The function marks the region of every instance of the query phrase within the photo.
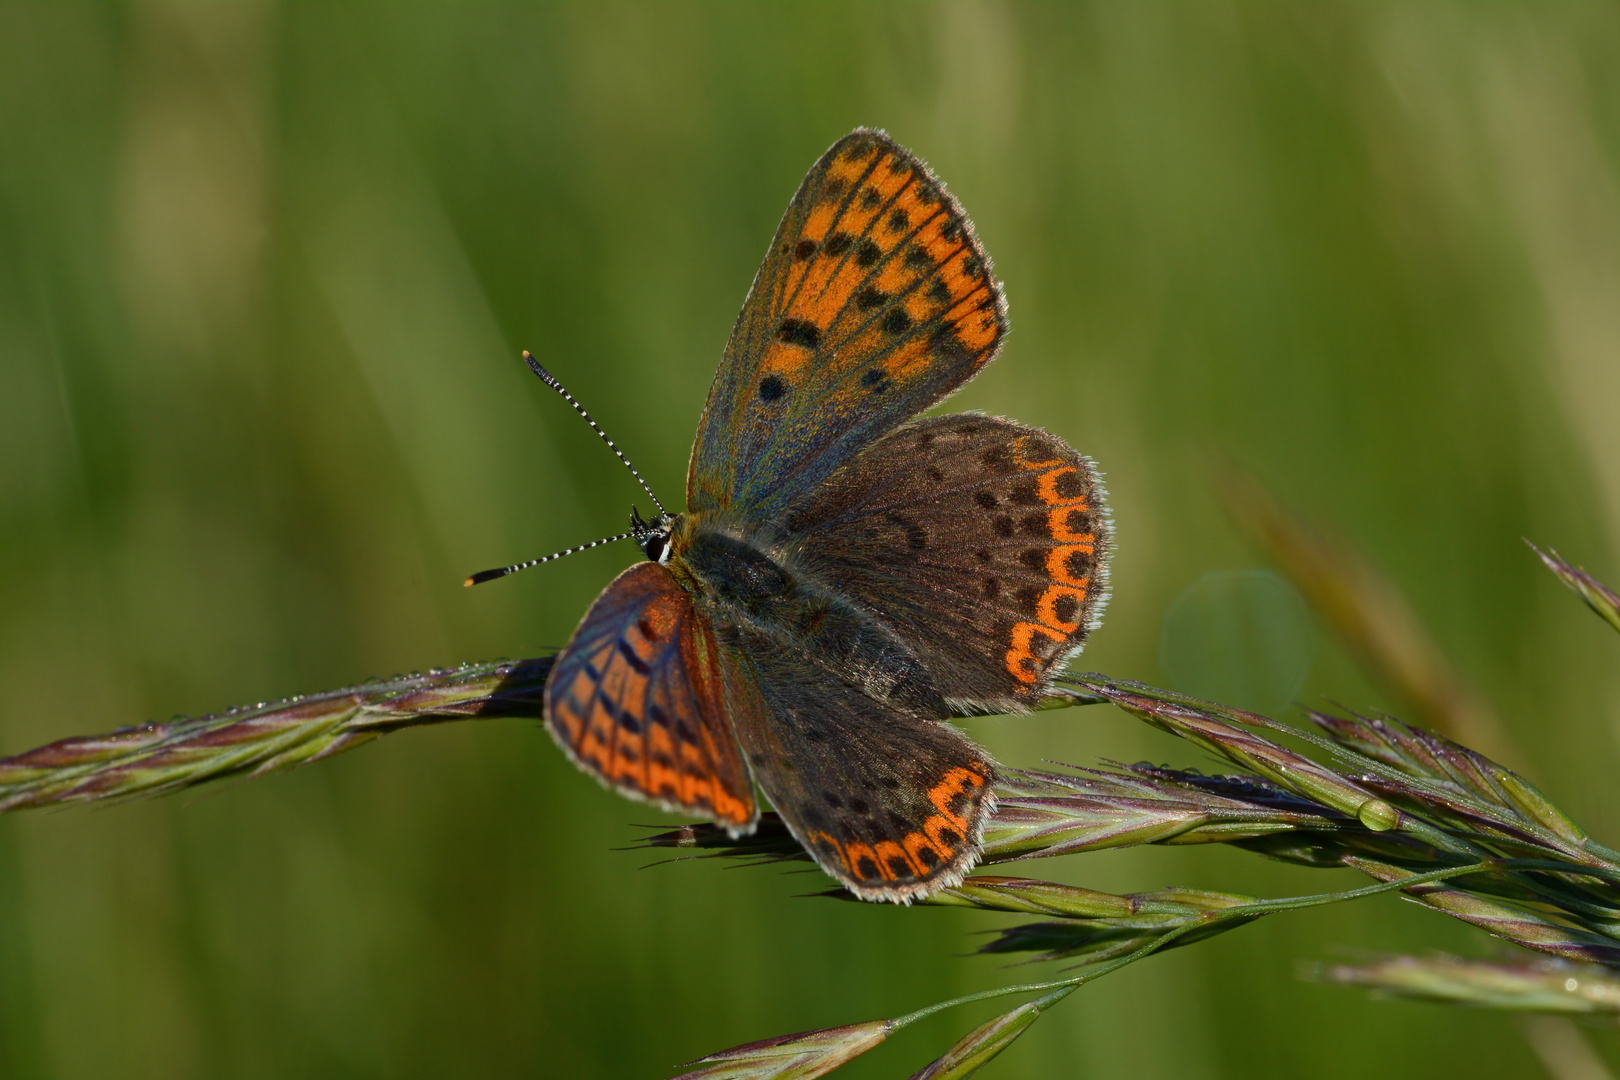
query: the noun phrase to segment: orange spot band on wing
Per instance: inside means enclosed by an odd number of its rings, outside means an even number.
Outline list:
[[[1052,629],[1036,623],[1020,622],[1014,625],[1011,634],[1011,647],[1006,654],[1005,665],[1009,673],[1021,682],[1032,686],[1037,680],[1038,672],[1045,661],[1033,653],[1032,648],[1037,634],[1061,646],[1065,640],[1065,636]]]
[[[881,840],[872,846],[878,862],[886,877],[892,879],[898,876],[895,872],[892,863],[897,859],[906,865],[908,873],[913,876],[921,876],[924,872],[920,863],[909,855],[899,844],[891,840]]]
[[[859,880],[870,880],[874,875],[861,870],[861,861],[870,861],[877,870],[876,876],[889,880],[895,875],[878,859],[877,854],[870,845],[856,841],[845,844],[844,851],[845,864],[851,876]]]
[[[1068,544],[1085,545],[1090,549],[1095,545],[1095,534],[1089,531],[1077,532],[1071,524],[1075,514],[1083,515],[1088,508],[1084,503],[1079,505],[1054,507],[1049,513],[1048,522],[1048,534],[1051,539]],[[1086,521],[1082,515],[1081,522]]]
[[[1079,627],[1079,622],[1063,620],[1056,613],[1057,602],[1064,596],[1072,597],[1076,603],[1075,611],[1079,612],[1082,608],[1086,597],[1086,591],[1069,586],[1053,584],[1048,586],[1037,602],[1037,615],[1044,624],[1066,634],[1073,634]]]
[[[1041,499],[1048,505],[1059,505],[1085,507],[1086,499],[1082,489],[1082,493],[1072,497],[1065,497],[1058,489],[1059,480],[1064,476],[1078,476],[1078,470],[1071,465],[1044,472],[1038,480],[1038,491]]]
[[[960,831],[965,831],[967,822],[950,807],[956,798],[982,786],[984,782],[983,777],[965,767],[956,767],[947,771],[943,779],[928,791],[928,800]]]
[[[740,825],[745,825],[752,820],[752,807],[724,790],[717,782],[713,787],[714,797],[711,803],[711,808],[719,820]]]
[[[835,854],[836,858],[848,868],[849,861],[845,853],[843,845],[834,837],[824,831],[817,831],[806,834],[806,846],[816,850],[829,849]]]
[[[924,824],[923,830],[935,848],[948,852],[947,859],[954,857],[957,850],[965,839],[961,827],[942,814],[937,814],[928,818]],[[953,841],[943,840],[942,833],[949,829],[957,838]]]
[[[1091,542],[1069,544],[1051,549],[1048,553],[1046,567],[1049,576],[1055,581],[1081,589],[1089,589],[1089,574],[1078,578],[1073,576],[1069,564],[1071,557],[1078,553],[1089,557],[1094,554],[1094,546]]]
[[[902,842],[904,849],[917,866],[921,867],[927,865],[918,852],[926,848],[936,856],[936,864],[947,862],[951,859],[953,853],[922,832],[907,833]]]
[[[1012,447],[1012,456],[1015,463],[1019,468],[1032,471],[1039,470],[1049,470],[1064,464],[1062,458],[1053,458],[1045,460],[1033,460],[1030,455],[1031,436],[1024,435],[1014,440]],[[1043,490],[1041,498],[1050,505],[1056,499],[1047,497]],[[1042,483],[1051,474],[1047,473],[1041,479]]]

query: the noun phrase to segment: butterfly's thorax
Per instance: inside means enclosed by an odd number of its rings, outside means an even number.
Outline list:
[[[720,629],[744,624],[763,631],[877,700],[908,706],[932,716],[946,716],[945,702],[923,664],[893,633],[825,585],[783,546],[770,544],[744,524],[723,513],[696,512],[679,517],[672,526],[668,570]]]

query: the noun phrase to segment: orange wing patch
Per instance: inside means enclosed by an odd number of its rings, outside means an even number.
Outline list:
[[[951,393],[993,359],[1006,330],[1005,306],[968,217],[921,162],[880,132],[862,130],[843,138],[811,169],[784,218],[730,338],[695,440],[688,476],[688,508],[702,510],[740,506],[767,521],[861,448]]]
[[[1048,457],[1038,452],[1027,435],[1014,441],[1010,457],[1019,470],[1038,474],[1033,493],[1037,502],[1049,507],[1044,526],[1045,538],[1058,543],[1045,554],[1045,566],[1052,580],[1035,600],[1035,621],[1018,621],[1012,627],[1005,658],[1006,671],[1021,683],[1033,687],[1068,644],[1069,637],[1081,629],[1080,613],[1085,612],[1092,585],[1090,570],[1096,550],[1097,535],[1081,523],[1090,509],[1086,480],[1075,465],[1061,457]]]
[[[844,872],[838,875],[859,892],[865,890],[904,893],[943,873],[942,869],[957,864],[973,846],[974,834],[984,812],[990,773],[983,763],[971,760],[967,765],[952,767],[926,794],[936,812],[928,816],[915,828],[894,839],[839,839],[824,829],[810,829],[803,842],[827,864],[829,860]]]
[[[797,237],[789,241],[794,260],[778,311],[778,334],[811,345],[824,341],[833,346],[826,358],[834,367],[849,368],[894,349],[883,365],[889,377],[903,379],[939,347],[973,356],[989,351],[1004,326],[997,294],[965,218],[945,198],[925,170],[898,147],[854,140],[832,160],[818,200]],[[913,329],[933,323],[929,333],[895,343]]]
[[[622,574],[593,605],[568,648],[560,655],[546,689],[545,714],[548,728],[576,764],[620,792],[664,806],[707,815],[735,831],[750,828],[756,816],[752,783],[726,716],[712,637],[702,631],[689,598],[658,563],[643,562]]]

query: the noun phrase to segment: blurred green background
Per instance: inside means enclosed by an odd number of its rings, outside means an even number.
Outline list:
[[[1527,536],[1616,583],[1620,566],[1620,9],[1613,4],[530,4],[8,3],[0,4],[0,750],[461,660],[537,655],[562,644],[597,591],[636,554],[623,544],[468,592],[464,574],[618,531],[638,490],[599,442],[517,359],[529,347],[589,406],[669,502],[678,503],[694,424],[737,309],[788,197],[821,150],[856,124],[882,126],[929,161],[968,207],[1007,287],[1014,329],[1001,361],[951,402],[1043,425],[1098,459],[1110,482],[1119,536],[1112,604],[1081,665],[1161,683],[1166,613],[1203,576],[1266,566],[1219,507],[1211,467],[1225,459],[1252,471],[1291,508],[1349,538],[1396,580],[1459,669],[1500,711],[1548,793],[1609,844],[1619,840],[1620,665],[1602,627],[1533,560]],[[821,876],[693,863],[644,869],[634,824],[675,820],[609,795],[566,763],[536,723],[501,721],[408,733],[302,772],[175,800],[0,819],[0,1073],[7,1077],[660,1077],[674,1064],[747,1039],[908,1011],[947,996],[1040,973],[966,955],[995,916],[802,900]],[[1284,917],[1139,965],[1074,995],[986,1073],[998,1077],[1120,1077],[1535,1075],[1540,1066],[1512,1021],[1298,982],[1297,965],[1357,950],[1491,950],[1478,933],[1392,898]],[[1033,872],[1116,892],[1181,884],[1280,896],[1359,883],[1217,850],[1151,849],[1052,862]],[[1097,709],[969,724],[1007,764],[1142,758],[1205,766],[1192,749]],[[996,1007],[936,1016],[837,1075],[904,1076]],[[1298,698],[1397,709],[1321,634]],[[1620,1036],[1598,1031],[1592,1045],[1620,1065]]]

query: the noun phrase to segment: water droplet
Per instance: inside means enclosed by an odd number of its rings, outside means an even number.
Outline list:
[[[1388,831],[1398,826],[1400,818],[1399,813],[1393,806],[1379,799],[1369,799],[1357,808],[1357,817],[1364,826],[1373,831],[1379,832]]]

